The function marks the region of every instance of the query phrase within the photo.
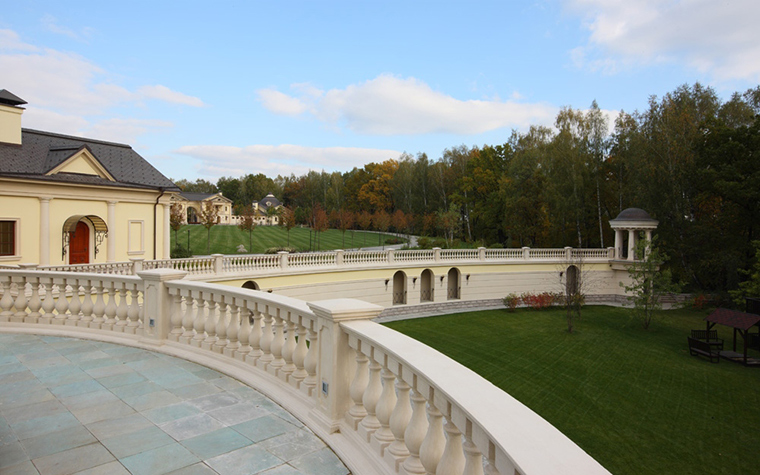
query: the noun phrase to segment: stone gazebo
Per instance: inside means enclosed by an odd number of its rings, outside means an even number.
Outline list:
[[[638,208],[627,208],[620,213],[615,219],[609,222],[611,227],[615,232],[615,260],[624,260],[633,261],[635,257],[635,252],[637,243],[641,232],[645,233],[647,242],[652,240],[652,231],[657,228],[659,221],[652,219],[646,211]],[[628,231],[627,246],[627,254],[623,252],[625,238],[624,231]]]

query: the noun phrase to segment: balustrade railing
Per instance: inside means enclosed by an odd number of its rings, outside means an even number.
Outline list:
[[[154,269],[131,276],[22,270],[0,270],[0,331],[50,332],[92,338],[120,333],[119,342],[138,345],[149,341],[153,349],[181,355],[199,355],[212,368],[244,374],[283,396],[279,401],[320,434],[356,474],[484,474],[526,474],[553,473],[582,474],[607,473],[599,464],[539,416],[473,372],[423,344],[371,321],[383,307],[348,298],[309,303],[280,295],[182,279],[188,272],[171,269]]]
[[[513,249],[488,249],[482,248],[474,249],[387,250],[383,251],[339,251],[304,253],[292,253],[282,252],[276,255],[267,254],[251,255],[227,255],[215,254],[211,256],[176,259],[151,260],[135,259],[129,262],[122,262],[68,266],[42,266],[38,269],[54,271],[79,272],[120,275],[134,275],[143,270],[160,269],[182,270],[193,276],[224,274],[309,270],[319,268],[331,268],[373,266],[399,266],[441,262],[448,264],[482,261],[493,263],[523,261],[571,261],[584,260],[588,262],[605,262],[614,259],[614,248],[600,249],[533,249],[529,248]]]

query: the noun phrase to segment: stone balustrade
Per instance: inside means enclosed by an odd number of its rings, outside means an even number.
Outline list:
[[[300,270],[357,268],[377,266],[410,266],[430,263],[463,264],[481,261],[492,263],[585,261],[589,263],[608,262],[614,260],[614,248],[598,249],[534,249],[526,247],[519,249],[489,249],[481,247],[477,249],[448,249],[364,251],[346,251],[340,250],[327,252],[293,253],[282,252],[278,254],[230,255],[215,254],[210,256],[179,259],[150,260],[134,259],[129,262],[67,266],[39,266],[40,270],[113,274],[120,275],[136,275],[139,271],[165,268],[185,271],[192,276],[235,274],[285,271],[296,272]]]
[[[162,268],[138,271],[137,276],[129,276],[25,270],[0,270],[0,331],[49,334],[91,338],[144,347],[198,362],[247,382],[277,401],[321,436],[355,474],[461,474],[608,473],[603,467],[539,416],[473,372],[423,344],[371,321],[383,307],[352,299],[336,299],[308,303],[280,295],[185,280],[186,270]],[[320,257],[309,261],[314,265],[330,265]]]

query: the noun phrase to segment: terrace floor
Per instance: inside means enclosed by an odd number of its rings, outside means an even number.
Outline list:
[[[279,406],[255,390],[234,379],[202,366],[173,357],[141,349],[94,341],[45,336],[0,334],[0,474],[165,474],[242,474],[293,475],[297,474],[344,475],[349,472],[332,451],[306,427]]]

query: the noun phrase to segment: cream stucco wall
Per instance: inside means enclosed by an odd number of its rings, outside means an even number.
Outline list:
[[[0,219],[17,219],[19,228],[18,255],[0,257],[0,264],[42,263],[41,244],[43,240],[41,233],[41,197],[49,198],[49,265],[68,264],[68,255],[62,256],[62,230],[64,222],[72,215],[97,215],[105,221],[109,229],[108,237],[100,244],[98,255],[94,255],[95,237],[90,230],[90,263],[104,263],[109,261],[108,257],[109,239],[114,241],[112,261],[126,261],[132,258],[153,259],[154,208],[159,192],[151,190],[140,190],[111,187],[93,187],[1,179],[0,184]],[[165,222],[163,203],[169,204],[170,194],[164,194],[156,211],[156,259],[169,258],[164,242],[166,233],[170,231]],[[129,221],[142,223],[142,250],[129,252]],[[114,202],[114,222],[109,222],[108,202]]]
[[[21,117],[24,110],[23,108],[9,106],[0,104],[0,142],[15,144],[21,144]]]

